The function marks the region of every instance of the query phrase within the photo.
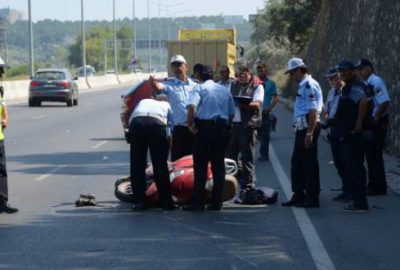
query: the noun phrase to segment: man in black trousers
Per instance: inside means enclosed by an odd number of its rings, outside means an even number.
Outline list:
[[[7,127],[8,121],[8,114],[7,109],[3,100],[3,92],[0,97],[0,117],[1,121],[0,132],[0,213],[4,212],[7,213],[14,213],[18,211],[18,209],[11,206],[8,202],[8,179],[6,165],[6,157],[5,152],[4,137],[3,130]],[[7,67],[2,59],[0,57],[0,79],[4,76],[4,68]]]
[[[211,199],[211,203],[207,209],[219,211],[222,207],[222,194],[225,178],[224,158],[226,145],[228,138],[228,131],[229,123],[233,117],[234,113],[234,102],[229,90],[225,87],[213,81],[213,71],[211,67],[207,66],[203,66],[198,73],[201,84],[195,87],[192,92],[189,99],[188,114],[188,124],[189,128],[196,136],[193,153],[194,171],[194,189],[192,199],[189,205],[183,208],[184,210],[195,211],[200,211],[204,210],[204,196],[205,184],[207,179],[208,163],[211,162],[213,178],[213,186]]]
[[[153,167],[154,175],[158,193],[160,205],[163,210],[171,210],[175,208],[171,197],[169,176],[168,163],[167,164],[169,149],[168,126],[172,127],[173,124],[171,106],[165,101],[160,101],[153,99],[143,99],[135,108],[130,118],[130,122],[129,135],[131,144],[130,151],[130,169],[131,183],[135,202],[134,211],[146,210],[145,196],[146,182],[147,153],[150,149],[150,155]]]

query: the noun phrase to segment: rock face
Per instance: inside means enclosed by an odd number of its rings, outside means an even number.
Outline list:
[[[354,61],[364,57],[368,58],[373,62],[377,74],[383,78],[387,85],[391,99],[390,114],[390,126],[387,138],[388,149],[400,156],[400,1],[394,0],[377,1],[373,0],[322,0],[321,10],[316,22],[316,26],[305,57],[313,75],[319,80],[327,91],[328,85],[324,83],[323,74],[329,67],[334,66],[344,58]]]

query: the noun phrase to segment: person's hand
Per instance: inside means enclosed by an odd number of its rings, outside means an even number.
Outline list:
[[[6,120],[2,119],[1,122],[2,129],[5,129],[6,128],[8,124]]]
[[[311,134],[306,134],[305,138],[304,139],[304,144],[306,149],[310,148],[313,144],[313,135]]]
[[[189,131],[193,134],[195,134],[199,131],[192,125],[189,125],[188,127]]]
[[[152,75],[150,75],[148,81],[149,79],[150,84],[152,84],[153,85],[155,81],[154,76]]]
[[[351,133],[354,134],[362,132],[362,125],[361,125],[357,123],[353,130],[352,129]]]

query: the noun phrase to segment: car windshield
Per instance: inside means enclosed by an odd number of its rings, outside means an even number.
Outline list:
[[[47,71],[45,72],[38,72],[35,77],[36,80],[64,80],[65,78],[65,74],[62,72],[51,71]]]
[[[139,86],[143,84],[143,82],[136,82],[131,86],[129,87],[123,95],[123,96],[127,96],[131,94],[135,91],[136,91]]]

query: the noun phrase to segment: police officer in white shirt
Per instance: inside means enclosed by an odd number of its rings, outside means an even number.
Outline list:
[[[138,104],[132,113],[130,119],[129,137],[131,145],[130,148],[130,169],[131,183],[134,196],[135,205],[132,210],[139,211],[146,209],[145,199],[146,181],[147,152],[150,150],[150,155],[153,167],[154,175],[161,206],[163,210],[171,210],[175,208],[171,197],[169,176],[168,163],[167,163],[169,151],[169,127],[173,127],[173,121],[171,108],[168,102],[164,101],[160,101],[153,99],[143,99]]]
[[[312,208],[319,207],[320,180],[319,177],[319,167],[317,149],[317,142],[320,131],[319,123],[319,114],[321,113],[323,104],[322,97],[322,92],[318,83],[308,72],[308,68],[302,59],[296,57],[289,60],[288,65],[288,69],[285,73],[289,73],[292,79],[298,84],[298,88],[295,101],[294,114],[295,143],[291,161],[291,173],[293,197],[288,201],[281,204],[284,206],[294,206],[308,208]]]
[[[368,168],[368,176],[367,195],[371,196],[380,195],[387,195],[387,187],[383,156],[383,146],[387,131],[389,119],[388,114],[388,108],[390,103],[390,99],[386,85],[382,78],[381,78],[375,74],[373,65],[368,59],[362,58],[356,65],[359,77],[366,83],[371,90],[373,106],[370,117],[372,120],[372,137],[368,139],[368,143],[366,145],[366,156]]]

